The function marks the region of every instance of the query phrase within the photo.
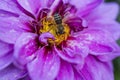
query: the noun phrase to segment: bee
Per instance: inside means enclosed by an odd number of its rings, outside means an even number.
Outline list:
[[[57,30],[56,33],[59,34],[64,34],[65,33],[64,30],[64,26],[62,24],[62,17],[57,13],[55,14],[54,15],[54,20],[57,26]]]

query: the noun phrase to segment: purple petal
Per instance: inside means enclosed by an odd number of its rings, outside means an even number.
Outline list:
[[[27,15],[31,17],[34,18],[34,16],[30,13],[28,12],[19,5],[16,0],[4,0],[0,1],[1,6],[0,4],[0,16],[5,17],[10,17],[11,16],[18,17],[22,15],[24,15],[27,17]],[[26,15],[25,15],[25,14],[26,14]]]
[[[90,47],[90,54],[96,55],[99,60],[104,61],[111,61],[117,57],[120,56],[120,48],[115,41],[114,43],[110,43],[113,45],[107,45],[96,43],[94,43],[90,44],[89,49]]]
[[[12,18],[6,18],[7,20],[3,20],[2,19],[0,20],[0,24],[2,24],[0,25],[0,38],[3,41],[7,42],[7,43],[15,43],[16,39],[18,38],[21,32],[21,31],[18,32],[15,30],[17,27],[16,25],[18,25],[18,24],[16,24],[16,22],[15,19],[13,18],[13,20],[12,20]],[[14,20],[14,21],[13,20]],[[14,23],[13,22],[14,22]],[[16,24],[16,25],[15,25]]]
[[[27,0],[23,1],[21,0],[17,0],[17,1],[21,6],[22,7],[29,12],[35,15],[39,12],[38,11],[42,9],[43,7],[46,8],[51,6],[54,0],[48,0],[50,1],[46,0],[42,1],[44,0],[38,0],[32,1],[34,0]]]
[[[10,52],[6,55],[1,57],[0,58],[0,70],[4,69],[5,68],[12,63],[13,59],[13,57],[12,53],[13,51]]]
[[[53,0],[52,5],[50,7],[51,13],[50,11],[49,15],[54,15],[55,13],[59,13],[62,17],[67,18],[69,14],[70,17],[70,15],[74,15],[74,14],[77,10],[75,6],[76,5],[72,5],[68,3],[70,2],[67,0]]]
[[[87,46],[81,43],[80,43],[79,39],[77,39],[76,37],[70,37],[70,38],[68,38],[67,42],[66,42],[66,45],[62,47],[64,47],[63,50],[65,50],[67,52],[67,49],[68,49],[68,52],[69,52],[69,50],[72,50],[70,52],[72,51],[72,53],[71,53],[74,56],[74,55],[81,55],[82,57],[86,57],[88,55],[88,52],[89,51]],[[69,53],[68,54],[69,54]]]
[[[81,33],[77,33],[81,35],[74,34],[73,36],[74,36],[83,42],[83,44],[87,44],[89,47],[91,51],[95,51],[96,53],[96,54],[100,52],[101,54],[101,52],[105,52],[109,51],[107,52],[111,51],[111,46],[110,45],[114,44],[112,43],[116,41],[112,38],[112,37],[110,33],[107,31],[96,29],[86,29],[88,30],[84,32],[80,34]],[[95,50],[97,49],[102,49],[100,50]],[[113,44],[109,44],[110,43],[111,43]],[[99,48],[96,48],[97,47]]]
[[[115,39],[118,39],[120,36],[120,24],[115,21],[117,17],[119,9],[119,6],[115,3],[105,3],[103,4],[102,4],[97,8],[91,12],[91,13],[84,17],[88,22],[89,28],[97,28],[104,29],[110,31],[113,35]]]
[[[104,30],[102,29],[109,31],[111,33],[112,33],[113,38],[116,40],[118,40],[120,37],[120,24],[118,22],[108,19],[110,20],[105,20],[101,19],[103,20],[99,20],[95,21],[97,20],[91,20],[94,22],[88,23],[90,29],[99,29]],[[103,21],[104,21],[104,22],[103,23]]]
[[[89,46],[91,53],[92,54],[96,55],[99,54],[100,56],[100,53],[104,53],[103,54],[108,52],[112,52],[113,50],[111,46],[107,46],[107,45],[94,42],[91,42],[91,44]]]
[[[54,80],[56,77],[58,73],[60,65],[60,60],[58,56],[55,52],[51,50],[52,51],[49,51],[43,47],[44,48],[42,48],[35,53],[39,55],[31,62],[27,65],[30,76],[32,80]]]
[[[84,0],[86,1],[80,0],[71,0],[70,3],[70,4],[75,5],[75,6],[78,10],[76,14],[77,15],[81,15],[81,16],[85,15],[91,11],[99,5],[103,0]]]
[[[86,62],[83,68],[84,69],[78,70],[80,69],[77,70],[79,73],[83,78],[83,80],[85,79],[86,80],[114,80],[113,72],[112,63],[108,63],[110,62],[106,63],[100,62],[100,61],[91,56],[90,56],[86,59],[85,63]]]
[[[8,11],[2,10],[0,10],[0,16],[3,17],[11,17],[9,16],[19,17],[19,15]]]
[[[6,42],[0,41],[0,57],[5,55],[9,52],[13,50],[13,45],[5,43]]]
[[[116,42],[114,38],[111,36],[112,34],[106,31],[97,29],[88,29],[88,30],[82,33],[83,34],[78,33],[79,35],[76,34],[74,35],[73,36],[79,39],[80,43],[81,43],[89,47],[89,53],[96,56],[106,56],[104,55],[108,56],[107,55],[109,56],[109,58],[106,59],[111,60],[113,59],[113,57],[111,57],[109,55],[110,54],[114,56],[114,58],[116,57],[119,55],[120,55],[119,52],[119,47]]]
[[[1,10],[4,11],[8,12],[5,14],[13,13],[15,15],[21,14],[21,12],[18,8],[15,0],[4,0],[0,1],[1,6],[0,4],[0,11],[1,13],[0,14],[2,14]]]
[[[23,78],[19,80],[31,80],[29,76],[28,75]]]
[[[105,4],[101,5],[101,9],[100,9],[103,13],[103,11],[106,12],[107,10],[107,14],[104,14],[103,17],[111,19],[115,19],[115,21],[117,17],[119,12],[119,5],[116,3],[103,3]]]
[[[35,55],[36,54],[32,54],[37,50],[38,47],[37,40],[36,41],[37,35],[36,34],[30,33],[23,33],[17,40],[15,44],[14,50],[15,48],[14,55],[16,59],[17,59],[19,63],[23,65],[27,63],[33,59]]]
[[[6,68],[2,70],[0,70],[0,80],[18,80],[20,78],[24,77],[25,73],[25,71],[20,70],[15,67],[12,65],[11,65]]]
[[[70,63],[68,63],[64,61],[61,62],[60,70],[57,77],[57,80],[74,80],[74,74],[73,69]]]
[[[0,26],[1,24],[0,29],[0,40],[1,40],[8,43],[14,44],[15,43],[17,38],[21,35],[22,32],[26,32],[27,30],[24,29],[26,28],[27,29],[26,25],[27,27],[27,25],[23,24],[24,23],[20,22],[20,20],[14,17],[10,17],[6,18],[0,17]]]
[[[61,7],[63,3],[62,0],[54,0],[53,4],[50,6],[50,11],[51,9],[50,15],[54,14],[54,13],[58,12],[59,8]]]
[[[100,20],[104,23],[110,20],[115,20],[117,17],[119,10],[119,6],[115,3],[104,3],[99,6],[99,7],[94,10],[89,14],[86,16],[90,19],[88,20],[92,20],[92,22],[95,21],[100,21]],[[107,12],[107,13],[106,14],[106,12]],[[103,19],[104,19],[104,20],[103,21]],[[106,21],[105,22],[105,20],[106,20]]]
[[[19,5],[20,10],[21,10],[26,14],[34,18],[36,17],[40,17],[39,14],[42,9],[47,9],[52,5],[55,0],[35,0],[37,1],[30,0],[20,1],[22,0],[17,0],[17,1]]]
[[[30,0],[17,0],[17,1],[22,7],[28,11],[33,14],[36,14],[41,6],[41,4],[40,0],[34,0],[36,1]]]
[[[110,21],[112,23],[104,25],[104,29],[105,28],[112,33],[115,40],[118,40],[120,37],[120,24],[119,23],[115,21],[116,22]],[[108,26],[109,26],[109,27],[108,28]]]
[[[77,64],[81,64],[81,66],[84,62],[84,59],[87,55],[86,51],[87,53],[87,48],[85,52],[86,53],[82,53],[82,50],[78,48],[80,47],[75,46],[72,46],[70,47],[66,48],[68,47],[64,47],[62,48],[64,49],[60,50],[56,48],[54,48],[56,52],[63,60],[73,63]]]
[[[115,51],[117,52],[114,51],[113,52],[104,54],[105,55],[98,55],[97,58],[102,61],[106,61],[105,62],[107,61],[111,61],[119,56],[120,56],[120,51]],[[120,48],[118,49],[120,50]]]
[[[72,31],[76,32],[81,31],[85,28],[87,28],[88,25],[87,24],[85,21],[86,20],[83,20],[79,17],[76,17],[72,18],[67,18],[69,19],[65,22],[68,24]]]
[[[0,1],[1,6],[0,4],[0,16],[5,17],[10,17],[11,16],[18,17],[22,15],[23,15],[27,17],[27,15],[31,17],[34,18],[34,16],[29,12],[28,12],[20,6],[16,0],[4,0]],[[24,16],[24,18],[25,18],[25,17]],[[25,14],[26,14],[26,15],[25,15]]]
[[[70,16],[74,15],[77,10],[75,6],[65,2],[61,2],[60,4],[59,2],[58,8],[56,5],[56,11],[54,12],[58,12],[61,16],[65,18],[65,19],[70,17]]]
[[[83,76],[79,73],[78,73],[76,69],[74,69],[74,80],[84,80]]]

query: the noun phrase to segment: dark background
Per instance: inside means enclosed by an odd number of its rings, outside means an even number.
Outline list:
[[[118,58],[117,58],[113,61],[114,67],[115,80],[120,80],[120,57]],[[115,2],[119,4],[120,7],[120,0],[106,0],[106,2]],[[119,14],[117,20],[119,23],[120,21],[120,8],[119,10]],[[120,46],[120,40],[117,41]]]

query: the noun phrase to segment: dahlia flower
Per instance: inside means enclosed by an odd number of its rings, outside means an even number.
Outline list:
[[[116,17],[118,13],[118,5],[115,3],[106,3],[102,0],[0,0],[0,80],[114,80],[112,62],[112,60],[120,55],[120,49],[116,42],[116,41],[120,36],[120,24],[115,21]]]

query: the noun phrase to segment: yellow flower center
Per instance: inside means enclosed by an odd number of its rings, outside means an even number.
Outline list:
[[[41,20],[42,26],[41,30],[40,28],[40,33],[44,33],[47,32],[51,33],[54,37],[55,39],[54,40],[50,38],[48,40],[49,45],[50,44],[54,44],[59,45],[59,44],[67,39],[69,35],[70,31],[70,29],[68,25],[62,22],[61,24],[57,24],[55,20],[54,21],[54,17],[46,17]]]

